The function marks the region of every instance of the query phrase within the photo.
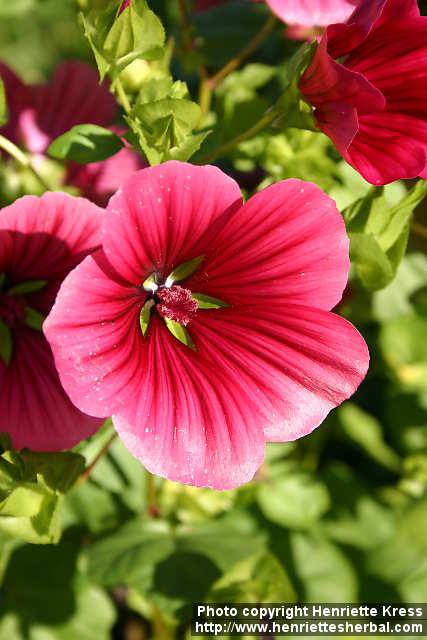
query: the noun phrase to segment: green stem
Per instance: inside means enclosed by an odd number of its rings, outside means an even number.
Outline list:
[[[262,28],[241,52],[231,60],[210,79],[210,82],[213,88],[217,86],[232,72],[242,65],[252,54],[266,39],[272,31],[276,23],[276,19],[272,14],[264,24]]]
[[[233,58],[212,77],[206,77],[206,74],[202,74],[202,78],[199,93],[199,102],[202,112],[202,120],[209,112],[214,91],[219,84],[232,72],[239,68],[266,39],[273,30],[277,20],[274,16],[270,16],[261,29],[241,52]]]
[[[200,164],[212,163],[214,160],[227,154],[241,143],[252,138],[271,124],[280,116],[282,115],[278,110],[273,107],[273,108],[266,112],[259,122],[226,143],[220,146],[208,155],[202,157],[198,162]]]
[[[116,93],[120,103],[128,116],[131,111],[131,105],[121,82],[120,78],[117,78],[113,84],[113,88]]]
[[[156,477],[147,470],[146,469],[147,487],[147,511],[148,515],[155,518],[159,516],[159,510],[157,504],[157,498]]]
[[[101,449],[90,464],[81,475],[78,480],[78,483],[81,484],[85,482],[90,476],[99,461],[107,452],[117,436],[114,432],[109,439]]]
[[[14,159],[16,160],[19,165],[30,170],[38,181],[46,191],[50,191],[50,186],[45,180],[39,173],[33,165],[30,157],[25,154],[22,150],[9,140],[0,134],[0,149],[1,149]]]
[[[178,0],[178,4],[180,17],[180,23],[182,35],[183,48],[185,52],[191,51],[192,47],[192,41],[190,24],[186,4],[186,0]]]

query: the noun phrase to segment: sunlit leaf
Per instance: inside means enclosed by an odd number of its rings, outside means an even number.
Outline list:
[[[122,141],[116,134],[109,130],[94,124],[82,124],[75,126],[65,133],[54,140],[49,147],[47,153],[51,156],[58,159],[72,161],[83,164],[103,161],[116,153],[122,149],[123,145]]]

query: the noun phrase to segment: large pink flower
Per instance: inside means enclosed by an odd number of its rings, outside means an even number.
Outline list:
[[[361,0],[266,0],[272,11],[284,22],[291,25],[299,25],[307,27],[320,26],[326,26],[333,23],[345,21],[352,13],[357,5],[361,4]]]
[[[200,167],[174,161],[136,173],[110,201],[103,225],[103,249],[84,260],[65,280],[44,327],[63,384],[75,405],[96,417],[113,414],[113,422],[126,446],[151,471],[177,481],[219,489],[232,488],[251,479],[263,460],[265,440],[286,441],[306,435],[321,423],[331,409],[353,394],[366,373],[369,355],[363,338],[347,321],[328,311],[339,302],[346,283],[349,265],[348,246],[344,223],[332,200],[313,184],[295,180],[283,181],[259,193],[243,205],[239,185],[215,167]]]
[[[333,25],[326,30],[311,64],[301,79],[300,88],[307,101],[313,105],[318,127],[331,138],[343,157],[372,184],[381,185],[395,180],[427,176],[427,18],[420,16],[416,0],[365,0],[347,24]]]
[[[106,84],[100,85],[97,72],[90,66],[81,62],[70,61],[60,64],[56,69],[50,82],[44,85],[27,86],[6,66],[0,62],[0,76],[4,81],[11,118],[10,122],[0,132],[35,155],[43,155],[52,141],[75,125],[89,123],[105,126],[111,126],[118,113],[117,105]],[[78,170],[74,166],[67,176],[67,184],[73,184],[81,189],[81,193],[100,205],[105,205],[118,186],[116,175],[126,177],[144,166],[143,159],[127,147],[119,153],[103,162],[83,166]],[[91,180],[90,184],[87,175]]]
[[[0,369],[0,431],[8,431],[16,448],[28,447],[34,450],[54,451],[71,447],[96,431],[101,421],[83,414],[71,403],[63,390],[56,371],[50,348],[41,331],[41,323],[50,310],[61,282],[68,272],[100,244],[100,229],[103,212],[90,202],[60,193],[49,193],[40,198],[25,196],[0,212],[0,341],[1,348]]]

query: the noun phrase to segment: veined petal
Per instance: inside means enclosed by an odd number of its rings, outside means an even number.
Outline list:
[[[139,286],[153,271],[158,271],[160,276],[165,277],[177,266],[204,253],[204,248],[223,226],[234,210],[242,201],[240,190],[236,182],[215,167],[209,166],[203,167],[172,161],[161,165],[143,170],[133,175],[109,202],[103,228],[103,245],[105,253],[112,266],[128,281]]]
[[[377,186],[387,184],[399,179],[412,179],[420,175],[426,170],[427,162],[427,124],[409,116],[387,112],[380,115],[362,116],[360,120],[360,129],[352,144],[344,155],[345,159],[358,170],[367,181]]]
[[[333,200],[324,194],[316,185],[298,180],[286,180],[271,186],[258,193],[237,211],[214,240],[207,253],[203,268],[188,281],[187,286],[193,291],[216,297],[237,308],[242,304],[250,303],[255,313],[262,313],[262,308],[285,300],[328,310],[338,304],[347,282],[349,264],[348,241],[343,220]]]
[[[63,282],[52,310],[44,324],[43,330],[52,348],[63,386],[74,403],[85,412],[95,416],[106,417],[123,408],[132,396],[137,395],[147,364],[147,340],[143,337],[140,326],[140,313],[147,295],[143,290],[127,284],[112,270],[101,250],[84,260]],[[150,321],[149,336],[152,323]]]
[[[9,116],[9,120],[4,127],[0,129],[1,133],[6,137],[17,144],[18,140],[18,129],[19,115],[31,102],[31,91],[8,66],[0,61],[0,77],[3,82],[5,89]]]
[[[53,301],[60,283],[67,273],[89,253],[99,246],[101,238],[101,222],[104,214],[102,210],[83,198],[75,198],[63,193],[46,193],[40,198],[33,196],[24,196],[11,205],[1,210],[0,221],[0,229],[8,232],[11,238],[11,245],[6,259],[8,276],[12,284],[33,280],[47,280],[48,285],[30,298],[40,310],[48,312]]]
[[[113,421],[126,446],[150,471],[177,481],[220,489],[229,489],[250,480],[262,461],[264,440],[287,441],[306,435],[319,425],[330,411],[353,393],[365,375],[369,359],[366,345],[360,335],[348,322],[330,313],[287,304],[268,313],[262,318],[252,315],[250,306],[246,313],[226,309],[221,317],[208,312],[192,324],[198,350],[194,354],[184,347],[176,346],[156,322],[149,345],[146,374],[138,395],[124,411],[113,416]]]
[[[27,328],[21,328],[14,334],[12,360],[7,368],[0,359],[0,430],[10,433],[14,447],[18,449],[25,447],[38,451],[56,451],[73,447],[81,440],[93,434],[101,426],[101,421],[82,414],[71,402],[65,394],[58,377],[49,345],[40,333]]]
[[[29,150],[35,153],[43,153],[53,139],[64,133],[74,126],[79,124],[90,123],[104,126],[112,124],[118,111],[117,105],[106,84],[100,85],[97,72],[91,66],[84,63],[73,61],[67,61],[58,66],[50,82],[44,85],[33,87],[32,106],[22,114],[20,120],[20,132]]]
[[[272,11],[284,22],[290,24],[295,24],[308,27],[315,26],[325,26],[337,22],[344,22],[352,13],[362,0],[266,0]]]

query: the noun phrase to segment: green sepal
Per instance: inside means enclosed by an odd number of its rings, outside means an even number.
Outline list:
[[[154,305],[154,301],[151,299],[146,301],[140,312],[140,325],[143,336],[145,336],[148,330],[149,325],[151,317],[151,310]]]
[[[180,265],[169,274],[166,280],[166,286],[171,286],[175,282],[181,281],[185,279],[194,273],[203,261],[206,256],[202,255],[195,258]]]
[[[197,350],[195,345],[187,329],[178,323],[168,318],[164,318],[165,323],[167,328],[175,338],[183,344],[191,349],[196,352]]]
[[[0,320],[0,357],[8,367],[10,363],[12,358],[13,345],[11,330],[4,322]]]
[[[24,295],[34,293],[43,289],[46,285],[48,281],[46,280],[29,280],[15,285],[9,289],[8,293],[12,295]]]
[[[192,293],[192,298],[197,301],[199,309],[216,309],[228,307],[231,305],[219,299],[200,293]]]
[[[143,289],[146,291],[153,292],[157,290],[158,286],[155,274],[151,274],[143,283]]]
[[[38,311],[28,306],[25,311],[26,315],[25,316],[25,325],[30,328],[37,331],[41,332],[42,330],[43,323],[45,319],[44,315]]]

